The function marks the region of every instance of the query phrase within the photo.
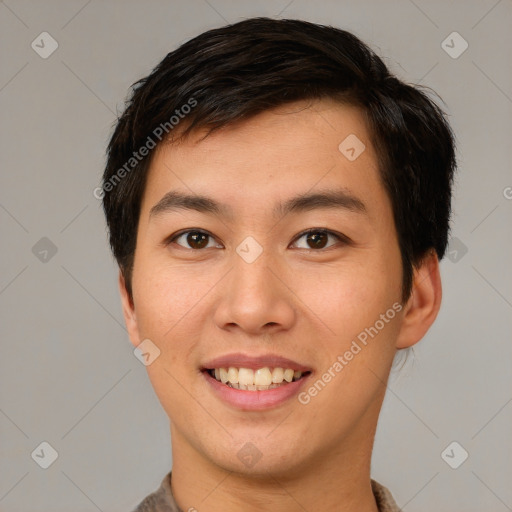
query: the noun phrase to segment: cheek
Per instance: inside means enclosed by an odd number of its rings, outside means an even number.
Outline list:
[[[400,308],[398,290],[394,281],[396,277],[392,268],[386,274],[380,266],[375,266],[373,271],[370,267],[356,272],[339,272],[335,281],[325,280],[308,295],[308,306],[315,311],[330,331],[324,330],[327,335],[319,336],[316,342],[322,355],[316,378],[304,392],[302,399],[312,417],[326,416],[328,426],[319,426],[326,438],[333,435],[332,430],[344,432],[350,422],[362,417],[369,403],[379,399],[395,354],[395,340],[401,326],[401,317],[396,308]]]
[[[190,406],[190,398],[180,384],[190,379],[191,354],[201,339],[201,330],[205,322],[197,319],[201,300],[216,281],[210,276],[204,276],[189,267],[161,264],[154,261],[147,265],[140,259],[133,281],[135,309],[140,337],[152,340],[160,350],[160,355],[152,364],[146,367],[147,372],[156,393],[165,410],[170,411],[187,410]]]
[[[210,273],[194,268],[190,265],[168,265],[154,262],[150,265],[145,265],[140,260],[140,265],[134,273],[134,297],[136,314],[140,332],[162,340],[172,336],[184,323],[193,328],[194,323],[189,321],[195,308],[204,296],[215,284],[218,280]]]
[[[373,324],[398,298],[401,284],[395,269],[387,262],[382,262],[369,257],[364,260],[347,261],[340,265],[329,267],[324,267],[315,272],[294,272],[293,288],[299,298],[306,308],[312,311],[329,329],[331,334],[339,340],[350,340],[366,327]],[[394,266],[400,265],[395,261]]]

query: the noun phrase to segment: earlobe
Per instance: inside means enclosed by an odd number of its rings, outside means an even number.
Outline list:
[[[413,289],[405,307],[402,325],[396,344],[397,349],[409,348],[421,340],[435,320],[438,314],[440,308],[442,295],[442,290],[439,266],[439,261],[436,253],[433,249],[424,258],[419,266],[414,269]]]
[[[119,271],[118,281],[121,298],[122,308],[126,326],[131,342],[134,346],[138,346],[140,342],[140,338],[138,329],[138,325],[133,301],[128,292],[122,271]]]

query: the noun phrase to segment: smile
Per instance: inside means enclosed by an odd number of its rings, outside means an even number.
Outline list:
[[[235,389],[251,391],[264,391],[287,385],[292,382],[300,380],[304,375],[310,372],[304,372],[290,368],[275,367],[271,368],[267,366],[255,369],[241,367],[239,368],[231,366],[229,367],[223,367],[207,370],[209,374],[219,382]]]

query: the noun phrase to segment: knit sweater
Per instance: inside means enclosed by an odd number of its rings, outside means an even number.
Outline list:
[[[133,512],[187,512],[179,508],[173,496],[171,488],[171,471],[163,479],[159,488],[142,500]],[[379,512],[401,512],[401,510],[397,505],[388,489],[372,479],[371,482],[372,490],[375,497]],[[192,508],[190,512],[195,511]]]

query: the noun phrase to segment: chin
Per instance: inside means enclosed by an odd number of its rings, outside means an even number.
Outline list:
[[[288,434],[271,440],[266,434],[256,437],[249,434],[245,436],[237,436],[237,440],[231,439],[223,445],[219,442],[215,448],[211,447],[207,451],[212,462],[226,471],[246,477],[250,477],[258,479],[264,479],[286,477],[288,478],[295,473],[300,473],[307,455],[304,449],[304,442],[297,448],[298,443],[292,441],[292,436]]]

